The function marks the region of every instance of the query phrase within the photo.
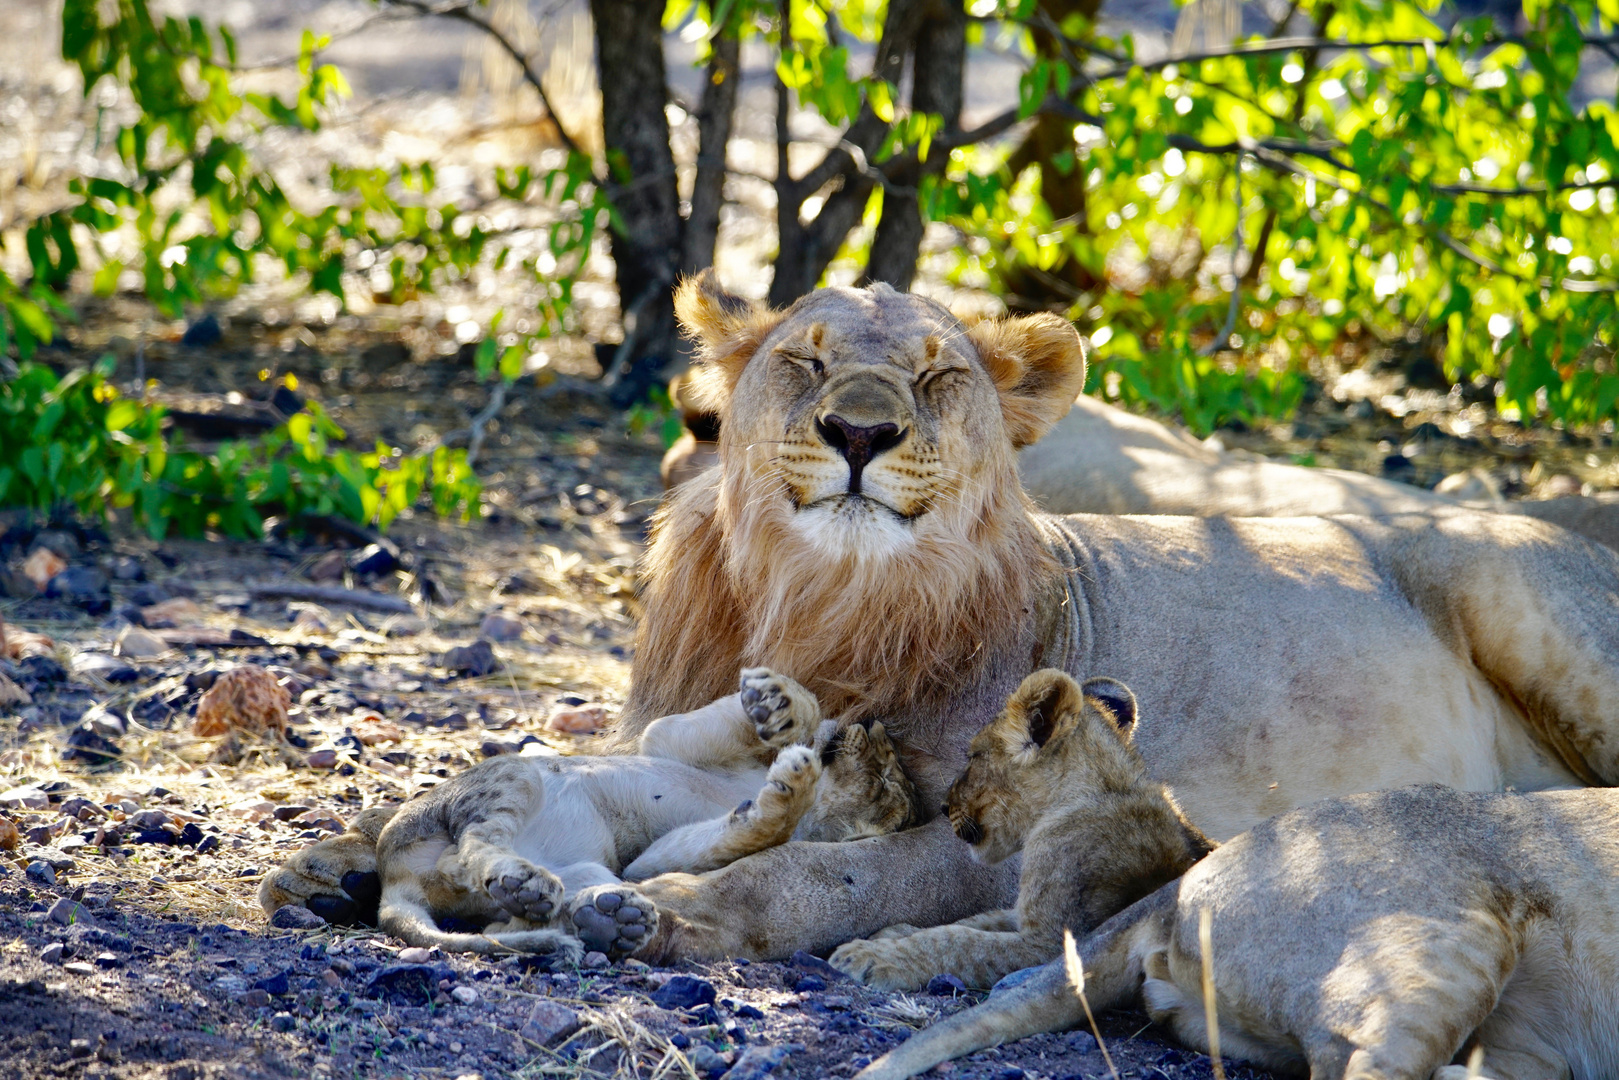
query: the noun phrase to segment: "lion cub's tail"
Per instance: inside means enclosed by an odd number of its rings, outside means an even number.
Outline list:
[[[378,928],[412,945],[427,948],[437,947],[447,952],[464,952],[484,954],[555,954],[563,961],[576,964],[582,961],[585,950],[580,940],[567,932],[553,928],[493,930],[481,933],[448,932],[440,929],[433,918],[424,892],[417,880],[410,879],[385,885],[379,911]]]
[[[1037,1034],[1076,1027],[1084,1021],[1084,1007],[1068,980],[1063,961],[1059,958],[1022,984],[920,1032],[860,1072],[854,1080],[903,1080],[956,1057]],[[1179,881],[1171,882],[1107,921],[1079,945],[1085,972],[1085,993],[1093,1013],[1126,1005],[1136,998],[1144,979],[1144,958],[1166,944],[1178,897]]]

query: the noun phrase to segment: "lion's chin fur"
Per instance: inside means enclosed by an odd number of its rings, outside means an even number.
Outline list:
[[[1057,567],[1032,526],[1031,507],[1008,458],[1005,469],[993,468],[910,522],[891,521],[904,536],[888,544],[876,522],[802,522],[789,501],[752,470],[713,470],[678,489],[659,512],[644,568],[643,605],[625,734],[659,715],[688,711],[733,690],[740,667],[768,666],[792,676],[818,695],[828,716],[889,716],[943,699],[977,677],[984,661],[1017,638],[1029,616],[1035,592]]]

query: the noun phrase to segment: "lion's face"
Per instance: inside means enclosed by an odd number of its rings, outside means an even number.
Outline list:
[[[778,516],[800,538],[826,553],[878,554],[904,549],[929,534],[960,533],[982,514],[985,502],[1015,480],[1015,449],[1034,438],[1065,412],[1085,380],[1080,340],[1067,323],[1053,316],[987,323],[968,329],[935,302],[884,287],[820,289],[778,315],[721,292],[709,274],[685,285],[679,298],[682,318],[702,343],[705,362],[693,374],[693,392],[716,402],[722,416],[721,451],[728,487],[749,509]]]
[[[1126,686],[1112,679],[1091,678],[1082,687],[1064,672],[1049,668],[1029,675],[1012,695],[1003,711],[977,734],[970,745],[967,767],[950,789],[944,811],[958,836],[971,845],[974,859],[993,866],[1020,850],[1033,823],[1059,800],[1067,803],[1109,790],[1124,790],[1140,773],[1140,759],[1129,742],[1135,719],[1135,699]]]

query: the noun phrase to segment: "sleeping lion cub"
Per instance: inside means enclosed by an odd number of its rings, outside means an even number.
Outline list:
[[[1209,1049],[1203,980],[1205,959],[1210,961],[1221,1051],[1278,1072],[1335,1080],[1340,1077],[1463,1080],[1472,1054],[1482,1052],[1482,1075],[1499,1080],[1619,1076],[1619,791],[1596,789],[1519,794],[1475,793],[1425,785],[1320,802],[1282,815],[1236,837],[1101,926],[1080,944],[1088,1003],[1094,1011],[1141,1003],[1188,1045]],[[1042,864],[1053,854],[1070,859],[1067,878],[1078,892],[1109,879],[1108,860],[1122,854],[1125,866],[1144,866],[1135,849],[1195,853],[1208,845],[1146,774],[1129,743],[1128,723],[1115,727],[1064,674],[1039,671],[1023,684],[1041,702],[1058,687],[1049,733],[1040,741],[1040,720],[1020,747],[1003,714],[998,744],[972,760],[957,788],[984,782],[972,798],[973,815],[952,792],[952,822],[988,856],[1025,848],[1024,878],[1065,869]],[[866,1080],[897,1080],[974,1050],[1083,1022],[1083,1008],[1058,960],[1022,984],[920,1033],[858,1075]],[[1120,814],[1112,831],[1093,818],[1065,847],[1051,841],[1037,857],[1034,841],[1086,800]],[[1083,899],[1076,895],[1052,900],[1083,925]],[[1060,788],[1062,805],[1042,815],[1039,800]],[[1210,919],[1210,957],[1199,942],[1204,912]],[[912,938],[855,944],[903,946]]]
[[[587,947],[619,958],[648,942],[658,925],[656,908],[624,883],[674,871],[702,873],[792,838],[837,841],[894,831],[918,821],[917,800],[881,724],[823,724],[816,696],[785,676],[757,667],[741,673],[741,691],[691,713],[660,718],[640,735],[636,754],[601,756],[504,756],[485,761],[398,808],[375,836],[380,928],[415,945],[471,952],[515,951],[561,953],[576,960]],[[260,889],[260,903],[271,913],[284,901],[273,872]],[[481,932],[447,932],[440,922],[481,927]]]

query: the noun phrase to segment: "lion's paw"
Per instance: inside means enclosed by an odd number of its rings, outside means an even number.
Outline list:
[[[555,920],[563,906],[564,886],[556,876],[546,869],[514,856],[500,860],[487,871],[483,885],[486,893],[496,904],[514,916],[542,926]]]
[[[841,946],[830,955],[829,962],[833,967],[866,986],[885,991],[910,991],[924,988],[934,972],[921,973],[903,948],[896,947],[904,940],[887,939],[882,941],[866,940],[851,941]]]
[[[754,724],[759,738],[767,746],[777,747],[808,743],[821,719],[820,707],[815,695],[791,679],[766,668],[743,669],[740,681],[740,696],[743,707]]]
[[[268,916],[285,905],[303,906],[331,923],[345,925],[376,923],[381,896],[381,880],[377,872],[374,845],[351,833],[345,833],[297,851],[284,863],[265,875],[259,890],[259,899]]]
[[[610,958],[617,959],[630,955],[650,942],[656,933],[659,917],[652,902],[627,885],[598,885],[582,890],[574,896],[569,908],[575,931],[587,949],[604,953]]]

